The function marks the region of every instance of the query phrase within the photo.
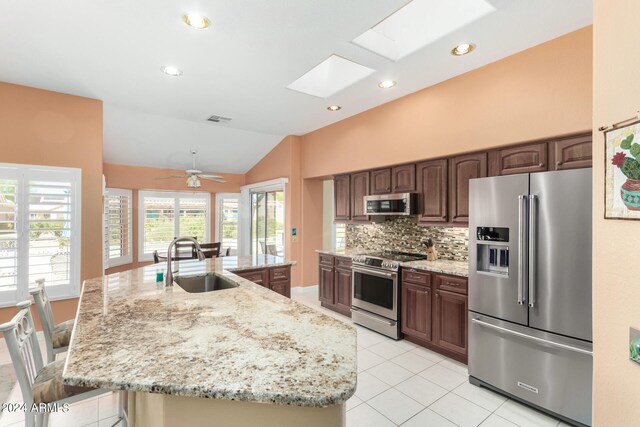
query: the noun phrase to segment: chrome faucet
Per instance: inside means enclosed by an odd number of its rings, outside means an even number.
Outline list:
[[[168,248],[167,259],[167,272],[165,282],[166,286],[173,286],[173,281],[172,260],[172,250],[176,243],[183,241],[187,241],[193,243],[195,247],[197,253],[197,257],[199,261],[205,261],[205,255],[196,239],[189,237],[176,237],[170,244]],[[174,271],[178,272],[178,270]]]

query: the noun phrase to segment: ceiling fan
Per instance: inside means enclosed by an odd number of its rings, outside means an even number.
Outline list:
[[[196,158],[197,150],[190,150],[193,157],[192,169],[187,169],[184,174],[171,175],[162,177],[158,177],[158,179],[183,178],[187,178],[187,187],[192,188],[197,188],[201,187],[201,183],[200,179],[203,179],[220,183],[225,183],[226,181],[222,176],[204,172],[196,168]]]

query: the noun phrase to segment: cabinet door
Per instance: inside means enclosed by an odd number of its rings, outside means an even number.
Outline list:
[[[436,344],[449,350],[465,355],[467,354],[467,296],[451,292],[438,289],[436,290],[435,317],[436,329],[435,336]]]
[[[496,150],[489,153],[489,176],[494,176],[525,173],[543,172],[547,170],[547,143],[541,143],[531,144]]]
[[[388,168],[371,171],[371,194],[386,194],[391,192],[391,170],[392,169]]]
[[[419,163],[417,166],[417,190],[419,194],[419,221],[422,223],[441,223],[447,221],[447,199],[448,193],[447,182],[448,178],[447,176],[448,164],[446,159],[432,161]]]
[[[334,268],[320,265],[319,270],[319,300],[327,304],[332,305],[334,304],[334,284],[333,282],[334,278],[333,274]]]
[[[334,280],[335,307],[345,314],[350,313],[352,296],[352,273],[350,269],[335,269]]]
[[[401,329],[404,334],[427,341],[432,341],[432,294],[431,287],[424,286],[403,282],[401,299],[402,311]]]
[[[415,163],[414,164],[406,165],[397,166],[392,168],[392,191],[395,193],[399,193],[412,192],[416,191]]]
[[[350,220],[350,174],[335,176],[334,179],[334,221],[346,221]]]
[[[450,221],[455,224],[460,225],[464,225],[468,224],[469,212],[469,180],[474,178],[487,177],[487,153],[476,153],[467,155],[454,157],[450,159],[450,168],[449,172],[450,176],[449,182],[450,212]]]
[[[278,293],[286,297],[290,298],[290,281],[286,281],[276,282],[272,282],[270,285],[270,289],[273,291]]]
[[[263,270],[258,270],[244,271],[234,272],[235,274],[255,283],[256,283],[262,286],[268,287],[268,283],[269,273],[267,269],[261,269]]]
[[[368,215],[365,215],[365,207],[363,197],[369,195],[369,172],[351,173],[351,190],[350,188],[351,198],[350,202],[351,220],[354,221],[360,221],[365,222],[369,220]]]
[[[592,167],[592,135],[588,134],[564,139],[551,142],[549,151],[551,164],[550,170],[562,170]]]

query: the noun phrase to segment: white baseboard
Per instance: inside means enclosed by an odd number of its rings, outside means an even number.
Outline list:
[[[317,294],[318,292],[318,285],[313,285],[315,286],[305,286],[307,287],[300,286],[296,287],[292,287],[291,292],[293,294],[313,294],[313,293]]]

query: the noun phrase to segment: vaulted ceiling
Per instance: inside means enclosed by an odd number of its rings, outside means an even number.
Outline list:
[[[104,159],[108,162],[148,166],[183,168],[190,166],[189,149],[199,150],[199,166],[211,171],[244,173],[287,134],[303,134],[583,27],[592,22],[592,0],[415,0],[426,3],[425,23],[445,22],[427,44],[395,62],[358,45],[352,41],[407,4],[409,0],[251,0],[233,1],[115,0],[103,1],[71,0],[9,0],[0,2],[0,80],[104,100]],[[297,92],[286,87],[333,54],[374,70],[374,72],[325,99]],[[182,20],[184,13],[198,12],[210,18],[211,26],[205,30],[190,28]],[[488,12],[475,18],[456,21],[455,8],[477,7]],[[454,46],[464,42],[474,42],[478,47],[468,56],[454,57],[449,52]],[[159,71],[162,65],[174,65],[182,70],[182,76],[172,78]],[[213,123],[205,120],[213,114],[233,118],[229,123]],[[391,89],[379,89],[378,83],[389,78],[399,83]],[[343,109],[330,113],[325,107],[335,104]]]

